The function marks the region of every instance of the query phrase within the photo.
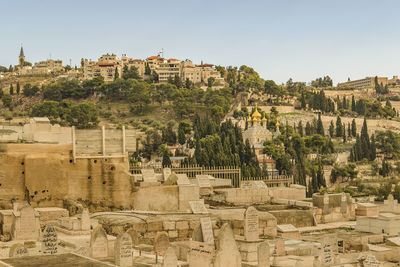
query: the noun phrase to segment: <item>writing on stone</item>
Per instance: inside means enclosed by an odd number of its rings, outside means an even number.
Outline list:
[[[204,242],[210,245],[213,245],[214,247],[214,239],[212,227],[212,223],[210,217],[202,217],[204,218],[200,218],[200,223],[202,231],[203,237]]]
[[[245,239],[249,241],[254,241],[259,239],[259,222],[258,211],[253,207],[251,206],[246,209],[245,213],[245,217],[244,230]]]
[[[45,254],[56,254],[57,252],[57,234],[55,229],[54,226],[46,226],[43,232],[43,237],[42,241],[43,247],[42,247],[44,255]]]

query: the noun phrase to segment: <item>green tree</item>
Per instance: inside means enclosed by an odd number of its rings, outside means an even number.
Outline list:
[[[319,112],[317,123],[317,134],[319,134],[323,136],[325,135],[323,125],[321,118],[321,114]]]
[[[117,80],[119,78],[119,74],[117,66],[115,69],[114,76],[114,80]]]
[[[343,124],[342,124],[340,116],[338,116],[336,122],[336,137],[342,137],[343,135]]]
[[[165,167],[169,167],[171,166],[170,153],[168,149],[166,149],[163,154],[162,159],[162,166]]]
[[[2,99],[1,97],[4,106],[8,107],[9,108],[11,107],[12,99],[11,95],[9,94],[3,94]]]
[[[335,130],[333,121],[332,119],[329,127],[329,134],[332,139],[334,136]]]
[[[10,85],[9,94],[12,95],[14,94],[14,89],[12,84]]]
[[[352,120],[351,129],[351,133],[353,137],[356,137],[357,133],[356,124],[355,119]]]
[[[17,82],[16,89],[16,93],[19,94],[20,92],[20,84],[21,83]]]

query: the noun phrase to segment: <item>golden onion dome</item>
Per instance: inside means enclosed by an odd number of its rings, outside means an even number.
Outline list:
[[[280,124],[279,125],[279,121],[277,121],[276,126],[277,127],[279,128]]]
[[[250,114],[247,120],[247,122],[251,122],[252,120],[250,116]]]
[[[262,119],[262,122],[266,122],[267,120],[264,116]]]
[[[257,104],[256,105],[255,111],[252,115],[253,119],[260,120],[261,119],[261,115],[258,111]]]

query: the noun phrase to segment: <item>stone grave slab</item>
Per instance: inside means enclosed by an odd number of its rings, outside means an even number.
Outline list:
[[[200,218],[200,222],[203,238],[204,242],[207,244],[214,246],[215,244],[215,243],[212,226],[211,218],[209,217],[202,217],[204,218]]]
[[[208,175],[196,175],[196,179],[198,183],[199,187],[203,187],[210,188],[211,186],[210,180]]]
[[[133,252],[132,245],[132,239],[130,235],[126,232],[116,238],[116,239],[114,246],[114,254],[115,264],[122,267],[128,267],[132,266],[133,255],[132,252]]]
[[[165,232],[160,232],[156,234],[156,235],[154,243],[154,251],[155,251],[157,255],[161,255],[163,256],[166,252],[169,246],[170,246],[168,234]]]
[[[11,258],[15,257],[19,257],[28,256],[28,251],[26,247],[22,244],[21,243],[17,243],[13,245],[12,245],[9,252],[9,257]]]
[[[392,245],[399,246],[400,246],[400,237],[393,237],[391,238],[387,238],[388,243]]]
[[[270,267],[270,249],[269,244],[267,241],[263,241],[265,242],[260,243],[257,248],[257,255],[258,263],[257,267]]]
[[[209,245],[203,242],[190,241],[190,250],[188,254],[188,258],[189,266],[192,267],[197,267],[212,266],[212,261],[215,253],[214,246]]]
[[[286,233],[289,232],[295,232],[299,231],[298,229],[291,224],[284,224],[280,225],[277,225],[277,230],[280,232]]]
[[[145,182],[157,182],[156,176],[154,170],[155,169],[149,168],[143,168],[145,169],[141,169],[141,171],[144,183]]]
[[[204,199],[200,199],[202,200],[193,201],[189,201],[189,204],[191,209],[194,215],[195,214],[208,214],[208,212],[204,204]]]
[[[178,263],[178,260],[174,249],[170,246],[166,251],[164,256],[163,261],[162,267],[177,267]]]
[[[163,180],[166,181],[171,174],[172,173],[171,168],[163,168],[162,172],[163,176]]]
[[[165,185],[177,185],[178,177],[176,174],[177,173],[172,172],[165,181],[164,184]]]
[[[221,228],[218,235],[216,243],[217,250],[215,256],[214,267],[242,267],[241,259],[242,261],[241,256],[236,243],[233,232],[230,226],[225,223]]]
[[[282,239],[278,239],[275,244],[275,252],[276,256],[285,256],[286,254],[285,241]]]
[[[252,206],[251,206],[246,209],[244,217],[244,234],[246,241],[257,241],[259,238],[259,220],[258,211]]]
[[[57,233],[55,227],[53,226],[48,225],[44,228],[43,232],[42,241],[42,252],[45,254],[55,254],[57,253],[58,245]]]
[[[90,245],[89,253],[92,258],[104,258],[108,257],[108,242],[107,235],[105,231],[100,224],[93,231],[91,234]]]
[[[388,248],[381,246],[371,244],[367,244],[370,251],[382,252],[391,250],[392,249]]]
[[[325,235],[323,238],[321,245],[321,252],[320,256],[321,262],[324,265],[333,265],[335,262],[335,255],[337,254],[338,250],[337,239],[336,235],[332,234],[330,235]]]
[[[181,185],[189,185],[191,184],[186,174],[176,174],[178,178],[177,182],[178,186]]]
[[[88,209],[86,208],[84,208],[81,215],[81,229],[82,231],[86,231],[90,230],[91,226],[91,221]]]

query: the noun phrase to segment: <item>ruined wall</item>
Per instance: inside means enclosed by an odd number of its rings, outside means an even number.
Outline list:
[[[179,209],[178,190],[178,186],[161,186],[147,187],[137,188],[137,192],[133,192],[133,198],[134,208],[137,210],[167,211],[176,211]]]
[[[0,203],[5,207],[10,207],[10,201],[16,199],[23,200],[25,195],[29,195],[29,200],[33,206],[62,206],[62,200],[68,198],[86,202],[91,208],[100,210],[106,207],[116,208],[123,207],[130,208],[132,201],[131,194],[133,190],[133,185],[130,178],[128,161],[120,159],[78,159],[74,164],[71,155],[72,145],[26,144],[2,144],[0,148]]]

